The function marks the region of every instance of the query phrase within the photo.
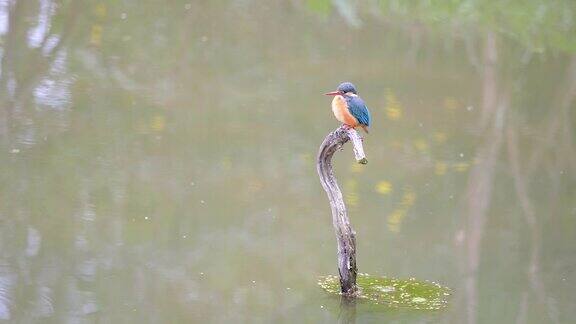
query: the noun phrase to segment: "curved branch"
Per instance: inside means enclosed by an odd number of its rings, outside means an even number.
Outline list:
[[[337,239],[338,249],[338,267],[342,294],[348,296],[354,296],[357,292],[356,280],[357,274],[355,233],[350,224],[340,189],[335,178],[332,166],[332,156],[337,150],[342,148],[344,144],[350,140],[353,144],[353,148],[356,160],[362,164],[366,164],[367,160],[365,156],[362,143],[362,139],[356,131],[345,126],[341,126],[334,131],[327,135],[320,147],[317,160],[317,169],[322,185],[328,196],[330,202],[333,219],[333,224]]]

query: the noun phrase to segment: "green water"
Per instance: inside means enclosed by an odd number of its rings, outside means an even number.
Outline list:
[[[319,0],[269,1],[85,1],[15,0],[0,3],[0,322],[207,323],[333,323],[339,321],[366,323],[571,323],[575,317],[576,261],[576,8],[573,1],[469,1],[431,2]],[[316,175],[315,154],[325,135],[338,126],[329,108],[330,98],[321,95],[346,80],[354,82],[372,111],[373,125],[363,143],[370,164],[357,165],[349,146],[335,156],[335,167],[357,237],[359,271],[373,275],[433,281],[451,289],[448,306],[438,311],[397,311],[377,305],[360,305],[352,311],[316,284],[319,277],[337,273],[335,240],[328,202]]]

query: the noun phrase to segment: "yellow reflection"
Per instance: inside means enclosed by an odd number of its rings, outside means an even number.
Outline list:
[[[401,228],[402,223],[409,209],[414,203],[416,199],[417,195],[416,194],[411,187],[405,187],[403,195],[401,201],[399,205],[387,218],[387,223],[388,227],[391,232],[399,232]]]
[[[160,132],[164,130],[165,126],[165,120],[164,116],[160,115],[156,115],[158,116],[154,116],[151,121],[151,129],[156,132]]]
[[[350,166],[350,171],[353,173],[360,173],[364,171],[364,165],[361,164],[357,162],[353,162]]]
[[[92,25],[90,36],[90,44],[96,46],[100,46],[101,44],[103,28],[101,25],[97,24],[96,25]]]
[[[229,157],[224,157],[221,163],[223,169],[226,170],[230,170],[231,168],[232,163],[231,162],[231,158]]]
[[[94,11],[95,15],[101,18],[106,16],[107,14],[107,7],[105,3],[100,3],[98,4],[97,4]]]
[[[357,182],[355,179],[351,179],[347,180],[344,186],[345,198],[346,203],[351,206],[355,206],[358,204],[359,196],[358,198],[357,187],[358,187]]]
[[[402,111],[400,109],[396,108],[387,108],[386,111],[387,117],[391,120],[395,121],[400,119],[402,115]]]
[[[257,179],[249,179],[246,185],[246,192],[248,196],[250,196],[259,192],[264,188],[264,184],[261,180]]]
[[[428,148],[428,144],[426,140],[422,139],[418,139],[414,141],[414,145],[418,151],[422,153],[426,151]]]
[[[409,207],[413,205],[416,199],[416,193],[409,187],[408,186],[405,190],[404,195],[403,194],[401,205],[407,207]]]
[[[433,136],[434,136],[434,140],[438,143],[441,144],[445,142],[446,142],[447,138],[448,137],[446,133],[438,131],[439,132],[435,132]]]
[[[402,209],[396,209],[388,216],[387,223],[388,227],[391,232],[399,232],[400,230],[401,223],[404,217],[405,217],[406,211]]]
[[[447,170],[447,164],[444,162],[437,161],[435,164],[435,174],[441,176],[445,174]]]
[[[467,171],[470,165],[468,162],[460,162],[462,163],[457,163],[453,166],[455,170],[455,171],[459,172],[463,172]]]
[[[446,109],[453,110],[457,109],[459,105],[457,99],[456,99],[452,97],[448,97],[444,99],[444,106]]]
[[[390,182],[386,181],[381,181],[379,182],[378,182],[375,188],[375,190],[379,193],[383,195],[387,195],[387,194],[391,193],[392,189],[392,185]]]
[[[397,99],[394,93],[389,89],[387,89],[385,95],[386,104],[385,105],[385,110],[387,118],[393,121],[396,121],[402,118],[402,107],[400,103]]]

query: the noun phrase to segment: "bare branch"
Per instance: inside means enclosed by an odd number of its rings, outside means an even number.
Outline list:
[[[356,262],[356,248],[355,233],[350,224],[340,189],[335,178],[332,166],[332,157],[334,153],[350,140],[353,144],[353,148],[356,160],[362,164],[366,164],[367,160],[365,156],[362,143],[362,139],[356,131],[345,126],[342,126],[327,135],[320,147],[317,162],[317,170],[323,187],[327,193],[331,208],[333,219],[333,224],[337,239],[338,249],[338,265],[340,280],[342,294],[346,296],[355,296],[358,290],[356,284],[357,271]]]

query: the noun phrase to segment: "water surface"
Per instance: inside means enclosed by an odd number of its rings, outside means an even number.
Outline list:
[[[453,1],[443,7],[426,2],[409,5],[394,1],[280,1],[273,3],[250,1],[171,2],[145,1],[30,1],[0,1],[0,319],[17,322],[113,322],[117,323],[202,322],[285,322],[330,323],[341,320],[364,322],[479,323],[568,323],[575,317],[576,261],[576,138],[574,134],[576,82],[576,9],[572,1],[530,1],[518,5],[497,1]],[[349,147],[336,155],[336,170],[357,236],[359,271],[374,275],[435,281],[453,289],[449,307],[439,312],[391,311],[382,307],[359,307],[349,318],[343,315],[340,302],[317,286],[318,277],[336,273],[336,249],[328,202],[315,173],[315,152],[326,134],[338,126],[324,94],[346,79],[355,83],[371,110],[374,124],[364,141],[369,165],[356,165]]]

